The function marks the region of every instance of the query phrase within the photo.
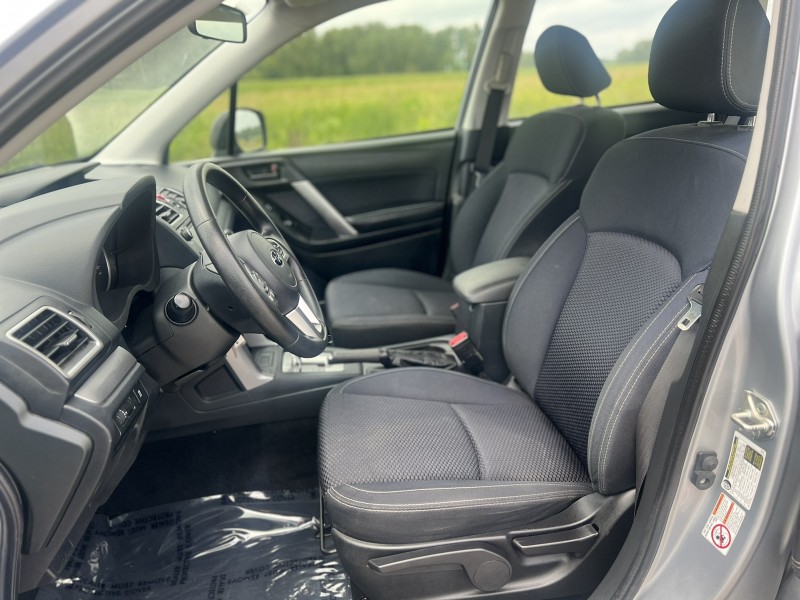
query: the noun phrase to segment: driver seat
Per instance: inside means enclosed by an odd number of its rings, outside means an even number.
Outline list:
[[[752,134],[751,127],[705,122],[654,130],[619,143],[604,155],[586,187],[577,213],[566,221],[533,257],[509,300],[503,332],[505,354],[517,385],[504,386],[461,373],[420,368],[391,370],[351,380],[331,391],[322,406],[319,432],[321,489],[339,556],[355,587],[372,599],[492,596],[542,598],[589,594],[608,570],[628,532],[635,496],[636,427],[640,407],[679,332],[677,325],[687,311],[689,294],[703,283],[739,187]],[[736,0],[737,10],[727,10],[734,0],[678,0],[664,16],[653,41],[648,79],[656,101],[673,109],[747,117],[756,114],[769,26],[759,0]]]

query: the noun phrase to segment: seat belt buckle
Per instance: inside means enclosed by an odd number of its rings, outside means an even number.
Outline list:
[[[481,170],[477,169],[474,162],[469,164],[469,171],[472,178],[472,190],[478,189],[483,181],[484,174]]]
[[[680,320],[677,327],[682,331],[687,331],[700,319],[702,312],[703,290],[703,286],[701,283],[691,291],[688,296],[689,307]]]
[[[466,371],[474,375],[478,375],[483,372],[483,357],[478,349],[469,337],[469,334],[465,331],[461,331],[454,336],[449,342],[450,347],[458,357]]]

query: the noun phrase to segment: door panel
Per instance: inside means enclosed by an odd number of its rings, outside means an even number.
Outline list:
[[[433,273],[440,272],[442,258],[441,246],[448,184],[453,156],[455,136],[453,130],[389,138],[373,141],[332,145],[320,148],[274,152],[234,159],[219,159],[219,163],[227,169],[262,202],[291,244],[307,270],[313,273],[318,287],[337,275],[368,268],[389,267],[404,268]]]

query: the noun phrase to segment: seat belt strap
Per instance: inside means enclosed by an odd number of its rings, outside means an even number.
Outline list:
[[[480,186],[480,179],[491,170],[492,157],[498,129],[498,123],[501,109],[505,94],[505,88],[499,87],[492,87],[487,98],[487,102],[476,150],[475,159],[473,163],[473,171],[475,178],[475,187]]]
[[[637,505],[641,497],[650,460],[652,456],[661,418],[671,386],[683,375],[696,338],[698,327],[694,326],[701,316],[704,285],[702,284],[695,287],[688,296],[689,307],[678,322],[679,334],[656,377],[641,407],[637,421],[636,434],[636,469]]]
[[[505,52],[500,52],[493,81],[486,84],[488,94],[474,160],[472,166],[474,178],[473,186],[478,188],[482,177],[491,170],[493,153],[498,129],[500,114],[504,99],[510,87],[509,83],[511,74],[511,56]]]

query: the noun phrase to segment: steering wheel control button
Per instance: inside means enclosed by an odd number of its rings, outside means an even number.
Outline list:
[[[253,269],[245,263],[243,263],[246,269],[255,283],[262,288],[267,297],[272,303],[276,303],[275,295],[265,280]]]
[[[197,305],[193,298],[187,294],[183,293],[178,293],[168,302],[165,308],[165,313],[168,320],[176,325],[182,326],[191,323],[197,315],[198,311]]]

